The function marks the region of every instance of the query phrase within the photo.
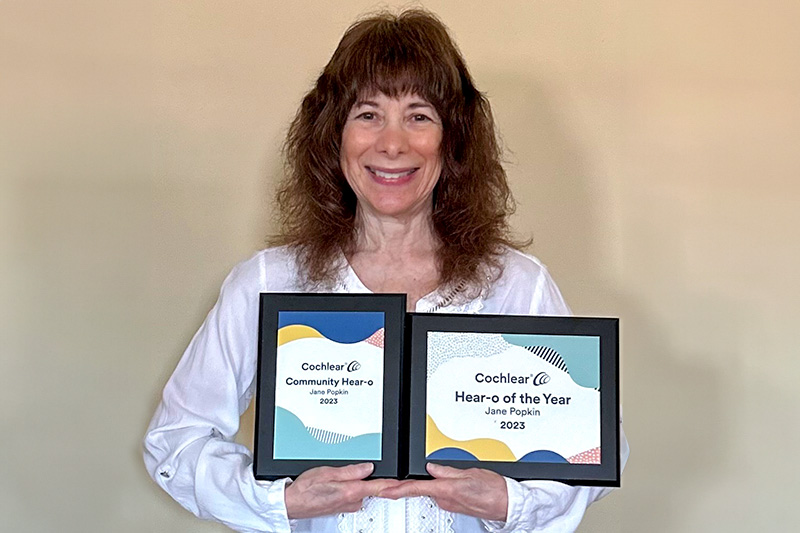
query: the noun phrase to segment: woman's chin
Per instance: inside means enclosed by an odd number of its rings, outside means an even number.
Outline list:
[[[360,211],[367,219],[372,218],[378,219],[385,218],[391,218],[403,220],[410,220],[418,217],[428,219],[430,216],[430,208],[426,209],[422,205],[401,201],[386,201],[368,204],[370,205]]]

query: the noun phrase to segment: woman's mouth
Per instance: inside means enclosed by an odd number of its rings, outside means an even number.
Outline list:
[[[397,183],[403,181],[405,181],[404,178],[408,178],[418,170],[418,168],[392,169],[380,169],[368,166],[367,169],[373,177],[377,179],[377,181],[384,182]]]

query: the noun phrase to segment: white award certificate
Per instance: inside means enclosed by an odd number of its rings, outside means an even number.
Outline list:
[[[384,313],[351,311],[280,311],[279,316],[275,379],[275,424],[273,459],[294,459],[377,460],[381,458],[383,414],[384,334]]]
[[[585,336],[504,334],[453,332],[428,332],[428,371],[426,405],[426,459],[587,464],[599,464],[601,437],[599,377],[600,347],[599,337]]]

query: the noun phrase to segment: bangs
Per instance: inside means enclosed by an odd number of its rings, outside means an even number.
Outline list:
[[[357,98],[379,93],[394,97],[410,94],[416,94],[430,102],[440,114],[454,103],[463,98],[458,63],[458,54],[443,26],[431,24],[430,18],[418,19],[400,16],[401,18],[375,21],[364,29],[359,22],[352,27],[345,36],[331,61],[331,65],[338,64],[333,73],[341,95],[350,107]]]

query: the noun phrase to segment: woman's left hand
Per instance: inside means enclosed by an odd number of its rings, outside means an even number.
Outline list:
[[[412,480],[404,481],[395,486],[382,490],[377,496],[392,499],[408,497],[429,496],[443,509],[450,512],[464,514],[488,520],[505,521],[507,515],[508,497],[505,479],[497,473],[484,469],[472,468],[463,470],[428,462],[427,470],[435,478],[431,480]]]

